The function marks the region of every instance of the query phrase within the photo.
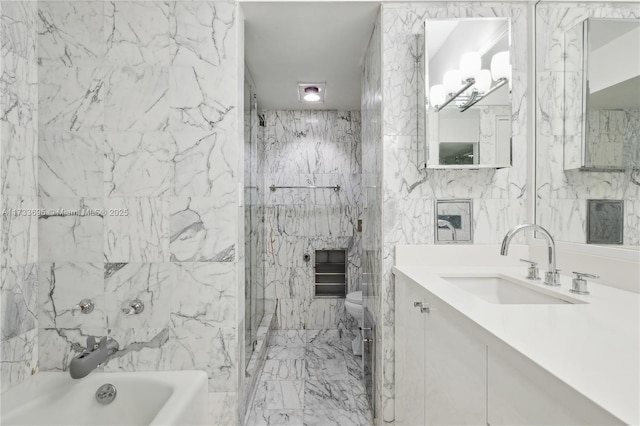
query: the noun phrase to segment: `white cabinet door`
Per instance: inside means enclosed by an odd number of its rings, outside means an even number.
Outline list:
[[[424,325],[425,315],[421,313],[419,307],[414,307],[414,302],[425,302],[425,290],[415,284],[408,281],[396,279],[395,332],[396,351],[395,372],[396,392],[395,409],[395,423],[399,425],[425,425],[424,401],[425,371],[424,343],[425,335]]]
[[[455,312],[447,309],[446,305],[431,300],[429,304],[432,309],[426,314],[425,329],[426,342],[425,355],[425,416],[427,425],[486,425],[486,389],[487,353],[486,344],[463,324],[465,320]]]
[[[489,347],[488,366],[488,423],[492,426],[537,425],[616,425],[622,423],[605,411],[601,409],[549,373],[537,366],[520,354],[509,348],[493,345]]]

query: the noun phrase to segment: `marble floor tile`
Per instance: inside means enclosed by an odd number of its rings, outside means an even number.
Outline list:
[[[344,356],[345,350],[340,346],[331,345],[322,343],[313,343],[311,344],[307,344],[305,354],[305,359],[344,359],[345,355]]]
[[[270,345],[274,346],[295,347],[304,347],[306,343],[306,335],[307,331],[303,330],[279,330],[275,332],[270,341]]]
[[[269,359],[265,361],[260,380],[304,380],[304,376],[305,360],[301,359]]]
[[[304,391],[305,385],[304,381],[292,381],[269,380],[259,382],[257,391],[254,400],[255,409],[276,410],[288,409],[293,410],[301,410],[304,406]]]
[[[280,360],[303,359],[305,358],[305,347],[296,347],[274,346],[269,346],[267,353],[267,360],[273,359]]]
[[[304,410],[304,426],[359,426],[372,425],[371,420],[361,413],[349,410]]]
[[[330,381],[326,380],[306,380],[304,390],[304,408],[312,410],[355,410],[356,406],[354,398],[350,388],[350,383],[345,380]]]
[[[303,410],[253,410],[249,415],[245,426],[298,426],[303,424]]]
[[[347,364],[344,357],[341,359],[326,359],[310,358],[306,360],[305,369],[305,379],[314,380],[347,380],[349,376],[347,368]]]

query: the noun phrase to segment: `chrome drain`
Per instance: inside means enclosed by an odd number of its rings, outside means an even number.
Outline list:
[[[102,405],[107,405],[111,403],[116,398],[117,392],[116,387],[111,384],[105,384],[100,386],[96,392],[95,395],[96,400]]]

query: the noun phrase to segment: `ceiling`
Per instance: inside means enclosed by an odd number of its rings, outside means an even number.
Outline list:
[[[360,109],[361,77],[363,60],[379,9],[380,4],[373,2],[262,2],[241,2],[245,20],[245,61],[253,79],[260,109]],[[297,82],[326,82],[326,92],[324,104],[302,102],[298,101]]]

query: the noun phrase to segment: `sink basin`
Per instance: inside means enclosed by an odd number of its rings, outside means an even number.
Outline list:
[[[451,276],[441,275],[442,279],[462,289],[491,303],[498,304],[569,304],[584,303],[582,301],[558,294],[552,294],[541,289],[536,288],[526,283],[522,283],[518,280],[496,275],[497,276]]]

